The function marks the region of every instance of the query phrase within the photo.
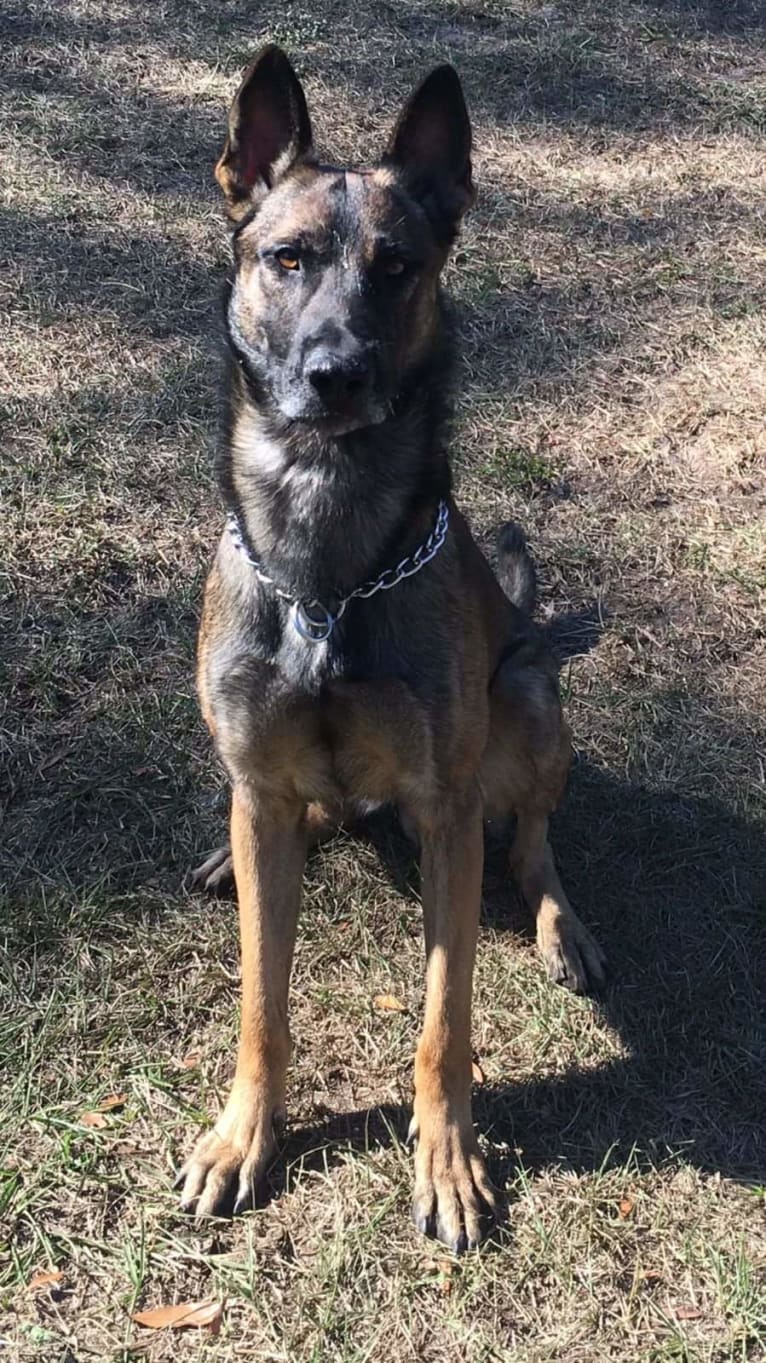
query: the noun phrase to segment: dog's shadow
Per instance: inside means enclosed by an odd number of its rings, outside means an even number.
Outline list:
[[[478,1130],[486,1136],[497,1181],[504,1186],[520,1165],[531,1172],[550,1165],[581,1173],[632,1162],[648,1168],[676,1158],[735,1179],[762,1181],[766,1175],[766,1132],[764,1128],[766,1029],[766,849],[761,830],[714,799],[691,797],[624,781],[584,758],[574,768],[567,797],[554,821],[552,837],[563,880],[574,905],[605,947],[611,966],[610,984],[590,1006],[615,1035],[619,1056],[593,1069],[567,1068],[543,1078],[505,1076],[475,1089],[474,1114]],[[288,1133],[283,1170],[273,1172],[272,1193],[307,1170],[325,1168],[352,1151],[369,1150],[405,1140],[410,1113],[408,1105],[388,1104],[328,1115]],[[487,836],[484,885],[484,921],[494,930],[529,936],[532,927],[508,876],[505,829]],[[417,892],[418,874],[414,849],[392,818],[380,813],[367,821],[364,833],[378,850],[399,892]],[[598,614],[585,613],[554,624],[553,642],[562,660],[598,637]],[[589,1009],[573,1001],[571,1030],[593,1026]]]

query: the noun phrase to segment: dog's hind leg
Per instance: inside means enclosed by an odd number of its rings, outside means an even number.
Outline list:
[[[233,863],[230,844],[227,843],[215,849],[202,864],[190,871],[184,878],[184,887],[189,890],[199,890],[213,897],[229,898],[234,892],[234,878]]]
[[[555,668],[542,643],[532,634],[502,665],[492,686],[490,737],[482,764],[481,781],[487,817],[517,815],[517,827],[509,863],[525,901],[535,918],[537,942],[551,979],[579,993],[597,988],[604,982],[604,953],[569,904],[558,875],[548,839],[548,818],[562,795],[571,758],[569,733],[561,713]]]
[[[188,889],[201,891],[213,897],[231,898],[234,891],[234,870],[230,844],[225,844],[214,851],[203,863],[188,874],[184,883]],[[309,849],[334,833],[337,824],[319,804],[310,804],[306,814],[306,823]]]
[[[579,993],[587,993],[603,984],[605,959],[602,950],[590,932],[586,929],[569,904],[558,875],[547,835],[547,816],[524,810],[518,814],[517,830],[510,856],[510,864],[525,901],[535,917],[537,943],[551,980]]]

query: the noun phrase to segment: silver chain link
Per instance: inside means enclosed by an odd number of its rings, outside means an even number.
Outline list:
[[[378,577],[363,584],[341,599],[333,613],[316,599],[304,602],[282,589],[251,554],[244,540],[236,514],[232,512],[227,518],[226,528],[237,550],[243,554],[261,582],[273,588],[277,595],[291,604],[293,623],[299,634],[311,642],[322,642],[329,638],[334,626],[344,613],[349,602],[355,598],[368,599],[380,591],[388,591],[403,580],[416,574],[431,561],[443,546],[449,526],[449,507],[443,499],[438,504],[436,520],[428,537],[413,554],[402,559],[395,567],[384,570]]]

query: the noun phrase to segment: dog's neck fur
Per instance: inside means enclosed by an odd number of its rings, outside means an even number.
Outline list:
[[[316,599],[329,605],[387,567],[393,566],[428,535],[439,499],[449,494],[450,472],[446,453],[445,412],[435,374],[450,362],[447,343],[435,362],[400,394],[389,417],[381,424],[342,436],[330,437],[274,419],[236,359],[232,359],[228,399],[228,433],[219,462],[219,478],[227,508],[236,512],[248,548],[281,587],[304,600]]]

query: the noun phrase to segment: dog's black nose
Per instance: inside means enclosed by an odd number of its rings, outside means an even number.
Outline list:
[[[327,406],[342,405],[362,397],[368,389],[371,369],[369,358],[363,354],[351,357],[341,356],[328,351],[321,351],[313,353],[305,369],[305,377]]]

